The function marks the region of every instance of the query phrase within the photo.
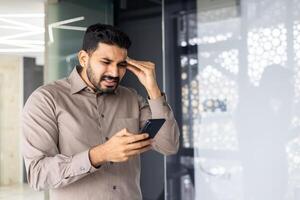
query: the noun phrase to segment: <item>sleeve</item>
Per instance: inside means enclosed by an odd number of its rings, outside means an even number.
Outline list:
[[[179,138],[180,132],[175,118],[171,109],[166,100],[165,94],[163,92],[162,96],[156,99],[148,99],[148,103],[142,96],[138,96],[139,100],[140,116],[140,127],[145,123],[147,119],[163,118],[167,120],[157,134],[154,139],[153,147],[156,151],[161,153],[165,155],[171,155],[177,153],[179,146]]]
[[[28,181],[30,186],[36,190],[40,190],[63,187],[82,178],[88,174],[97,170],[91,165],[89,157],[89,150],[70,156],[63,155],[59,153],[58,142],[59,144],[58,136],[59,132],[56,119],[55,108],[55,102],[53,97],[48,91],[39,89],[35,91],[29,98],[24,107],[22,115],[22,151],[25,163]]]

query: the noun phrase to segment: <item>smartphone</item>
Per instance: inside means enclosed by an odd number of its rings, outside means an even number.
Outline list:
[[[152,138],[154,138],[157,133],[165,122],[167,120],[163,119],[151,119],[147,120],[144,126],[140,131],[140,133],[148,133],[149,135],[149,139]]]

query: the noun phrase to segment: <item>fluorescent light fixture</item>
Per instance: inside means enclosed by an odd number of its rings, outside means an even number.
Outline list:
[[[26,28],[18,26],[14,26],[4,25],[0,25],[0,29],[8,29],[17,30],[28,31],[28,28]]]
[[[0,44],[4,44],[12,46],[20,47],[29,48],[39,48],[44,47],[40,45],[28,44],[16,43],[8,42],[4,43],[6,42],[0,42]]]
[[[43,45],[45,44],[44,41],[40,40],[0,40],[0,43],[3,44],[15,44],[17,43],[22,44],[26,44],[39,45]]]
[[[70,19],[57,22],[50,24],[48,25],[54,27],[55,27],[66,24],[72,23],[77,21],[81,21],[84,20],[84,16],[79,17],[73,18]]]
[[[11,20],[4,18],[0,18],[0,21],[5,22],[10,24],[15,25],[26,28],[28,29],[26,30],[31,29],[35,30],[39,30],[43,29],[43,28],[36,26],[26,23],[18,22],[20,21]]]
[[[14,38],[18,38],[28,36],[36,35],[44,33],[44,30],[40,31],[35,31],[23,33],[11,35],[9,36],[0,37],[0,41],[2,40],[6,40]]]
[[[69,64],[71,61],[71,59],[73,59],[77,57],[78,53],[73,53],[75,54],[71,54],[67,56],[66,55],[66,60]]]
[[[59,26],[54,28],[69,30],[86,31],[86,27],[81,27],[73,26],[69,26],[63,25],[65,26]]]
[[[35,13],[31,14],[0,14],[0,17],[9,18],[41,18],[45,17],[45,14],[43,13]]]
[[[51,26],[49,24],[48,26],[49,39],[49,43],[53,43],[54,41],[53,30]]]
[[[85,27],[71,26],[64,25],[67,24],[72,23],[77,21],[81,21],[85,19],[84,18],[83,16],[80,17],[72,18],[70,19],[57,22],[53,23],[48,25],[49,41],[49,43],[53,43],[54,41],[53,32],[53,28],[55,28],[69,30],[85,31],[86,29]]]
[[[0,53],[17,53],[32,52],[44,52],[44,48],[14,48],[8,49],[10,48],[3,49],[5,48],[1,49],[0,47]]]
[[[15,31],[12,34],[0,36],[0,45],[8,45],[13,48],[0,48],[0,53],[20,53],[33,52],[31,53],[40,52],[38,53],[44,52],[45,46],[44,48],[45,42],[41,40],[27,39],[28,36],[32,38],[38,35],[43,36],[45,30],[42,26],[42,21],[45,16],[45,13],[28,13],[18,14],[12,13],[14,14],[0,14],[0,30],[5,30],[9,31],[14,30],[21,30],[16,33]],[[30,18],[36,19],[40,21],[41,27],[30,23]],[[25,18],[29,23],[23,21],[21,20]]]

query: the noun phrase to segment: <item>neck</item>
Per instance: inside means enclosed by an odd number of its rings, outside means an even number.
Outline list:
[[[87,75],[86,68],[82,67],[81,68],[81,69],[79,73],[79,74],[83,80],[88,86],[89,87],[95,90],[96,89],[90,81]]]

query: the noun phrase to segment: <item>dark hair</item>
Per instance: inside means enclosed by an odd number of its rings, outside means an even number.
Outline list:
[[[120,47],[121,48],[127,49],[131,46],[131,42],[128,36],[123,32],[111,25],[97,23],[92,25],[88,27],[85,33],[83,41],[82,50],[84,50],[89,53],[91,53],[97,49],[98,45],[98,43],[103,43],[111,45],[116,45]]]

